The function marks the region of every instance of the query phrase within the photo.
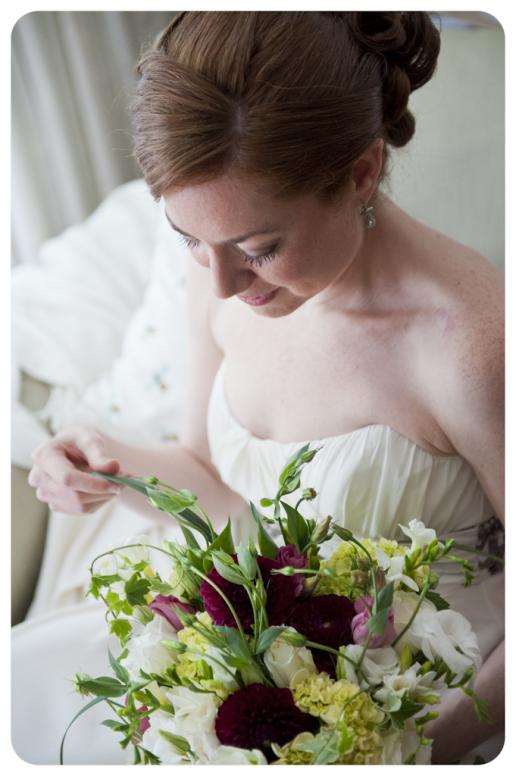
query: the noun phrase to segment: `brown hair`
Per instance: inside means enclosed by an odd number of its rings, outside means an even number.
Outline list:
[[[266,179],[275,197],[288,197],[310,192],[329,200],[348,182],[353,163],[376,137],[397,148],[406,144],[414,134],[415,120],[407,105],[410,93],[428,81],[435,70],[441,39],[427,12],[296,12],[184,12],[177,14],[150,49],[141,56],[137,69],[140,76],[132,109],[135,155],[154,198],[159,199],[168,188],[204,182],[230,170]]]

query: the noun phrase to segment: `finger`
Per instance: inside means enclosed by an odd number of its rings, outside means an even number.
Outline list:
[[[92,493],[108,495],[120,493],[121,487],[115,483],[98,478],[77,469],[75,465],[64,455],[62,450],[49,447],[45,453],[44,462],[40,461],[38,465],[39,472],[34,473],[39,485],[47,478],[59,486],[84,493]]]
[[[80,449],[80,452],[86,461],[91,470],[113,475],[118,473],[120,469],[120,465],[117,460],[106,455],[105,444],[103,438],[98,435],[94,434],[89,430],[77,433],[77,445]]]
[[[74,514],[93,511],[109,501],[109,498],[83,494],[75,492],[70,492],[64,493],[54,486],[47,484],[36,489],[36,497],[41,501],[48,504],[51,509]]]

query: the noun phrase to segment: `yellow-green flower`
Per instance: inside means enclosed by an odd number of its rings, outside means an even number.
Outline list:
[[[315,595],[334,594],[345,596],[352,600],[356,600],[369,592],[369,570],[370,564],[366,552],[356,545],[349,542],[342,542],[329,558],[321,562],[321,569],[328,569],[336,576],[332,577],[320,576]],[[376,560],[375,548],[377,547],[390,557],[404,554],[403,548],[395,541],[381,538],[376,543],[368,539],[360,539],[361,543],[369,553],[372,559]]]
[[[192,626],[186,626],[177,633],[177,639],[187,647],[187,652],[176,654],[175,659],[175,665],[177,673],[180,679],[186,679],[203,689],[215,693],[219,698],[224,699],[238,688],[230,672],[225,670],[219,663],[224,663],[224,659],[210,642]],[[195,615],[197,620],[203,625],[210,628],[213,620],[207,612],[200,612]]]
[[[371,764],[379,761],[383,744],[378,729],[384,718],[384,714],[358,686],[344,679],[333,681],[325,672],[308,676],[291,688],[296,705],[302,710],[320,718],[322,722],[338,729],[345,726],[353,735],[353,747],[349,752],[339,758],[338,762],[348,764]]]
[[[278,759],[270,763],[273,765],[308,765],[312,764],[312,756],[311,752],[301,750],[297,748],[298,744],[308,741],[314,738],[313,734],[309,732],[302,732],[296,736],[293,740],[283,746],[272,743],[272,748]]]

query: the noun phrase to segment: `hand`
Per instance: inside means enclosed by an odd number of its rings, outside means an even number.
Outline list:
[[[107,437],[95,429],[87,426],[74,426],[59,433],[50,441],[39,445],[32,453],[33,465],[28,478],[29,484],[36,488],[36,496],[39,500],[47,503],[52,510],[74,514],[92,513],[98,509],[121,492],[122,487],[115,483],[88,474],[88,472],[97,471],[112,475],[121,474],[119,461],[109,456],[107,446]]]

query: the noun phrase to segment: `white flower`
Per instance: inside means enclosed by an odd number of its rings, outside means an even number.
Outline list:
[[[414,620],[395,646],[400,652],[405,644],[423,652],[427,659],[434,663],[442,658],[454,673],[461,675],[472,666],[478,669],[481,663],[480,652],[477,639],[467,619],[458,612],[449,609],[438,611],[430,601],[424,600]],[[393,602],[395,631],[399,634],[408,623],[417,604],[417,598],[414,594],[396,591]]]
[[[164,617],[157,615],[149,623],[143,626],[140,633],[132,636],[127,645],[128,655],[119,662],[128,670],[131,681],[141,681],[140,669],[148,673],[162,673],[173,662],[170,651],[160,643],[163,639],[177,640],[177,635],[175,630]]]
[[[375,699],[382,703],[387,703],[393,694],[401,698],[405,695],[416,702],[426,703],[430,701],[430,696],[434,696],[436,700],[439,696],[439,691],[444,685],[443,678],[435,679],[436,674],[433,670],[424,674],[417,674],[422,665],[416,662],[402,673],[393,674],[384,676],[383,687],[376,691],[374,695]]]
[[[274,640],[264,654],[264,662],[278,688],[288,688],[292,679],[297,672],[303,669],[311,673],[316,673],[317,671],[312,654],[308,648],[304,647],[297,647],[290,644],[283,640],[280,636]],[[289,627],[285,630],[296,632],[294,628]]]
[[[130,579],[134,572],[132,565],[144,560],[149,563],[149,549],[145,546],[134,546],[113,552],[101,559],[96,566],[96,573],[104,575],[119,575],[123,581],[112,583],[110,587],[112,591],[125,598],[125,590],[124,585],[126,580]],[[145,534],[139,534],[128,537],[120,546],[125,545],[146,545],[150,540],[149,536]]]
[[[399,525],[400,529],[412,540],[411,552],[418,548],[421,548],[426,546],[437,537],[434,529],[427,528],[421,520],[413,519],[409,521],[408,526]]]
[[[197,755],[201,763],[209,763],[220,746],[220,742],[215,733],[215,721],[220,700],[214,693],[192,691],[185,687],[176,686],[165,693],[175,709],[175,725],[177,734],[185,738],[190,744],[191,748]]]
[[[404,763],[407,758],[417,751],[416,758],[416,764],[421,765],[427,765],[431,764],[431,757],[432,745],[426,745],[419,748],[419,737],[415,729],[415,725],[413,719],[409,719],[405,724],[405,729],[391,731],[384,737],[384,743],[380,763],[386,765],[399,765]]]
[[[213,765],[218,764],[222,765],[226,764],[231,765],[239,764],[246,765],[267,765],[267,761],[261,750],[256,749],[250,750],[231,746],[221,745],[217,750],[209,762]]]
[[[411,589],[417,592],[420,589],[414,579],[403,573],[404,565],[404,556],[396,556],[390,557],[378,547],[375,550],[377,560],[379,565],[385,573],[386,582],[402,582]]]
[[[362,662],[361,669],[364,675],[364,679],[361,675],[357,676],[354,666],[347,660],[344,661],[346,674],[346,678],[353,683],[358,685],[362,688],[372,685],[377,685],[382,683],[386,675],[391,674],[397,674],[399,671],[399,659],[395,650],[389,646],[380,648],[367,650]],[[345,655],[356,663],[360,658],[364,648],[360,645],[349,645],[345,647]]]
[[[150,716],[150,727],[143,733],[141,746],[158,756],[163,764],[179,764],[182,760],[181,756],[167,739],[160,734],[160,730],[176,735],[179,735],[173,715],[158,709]]]

